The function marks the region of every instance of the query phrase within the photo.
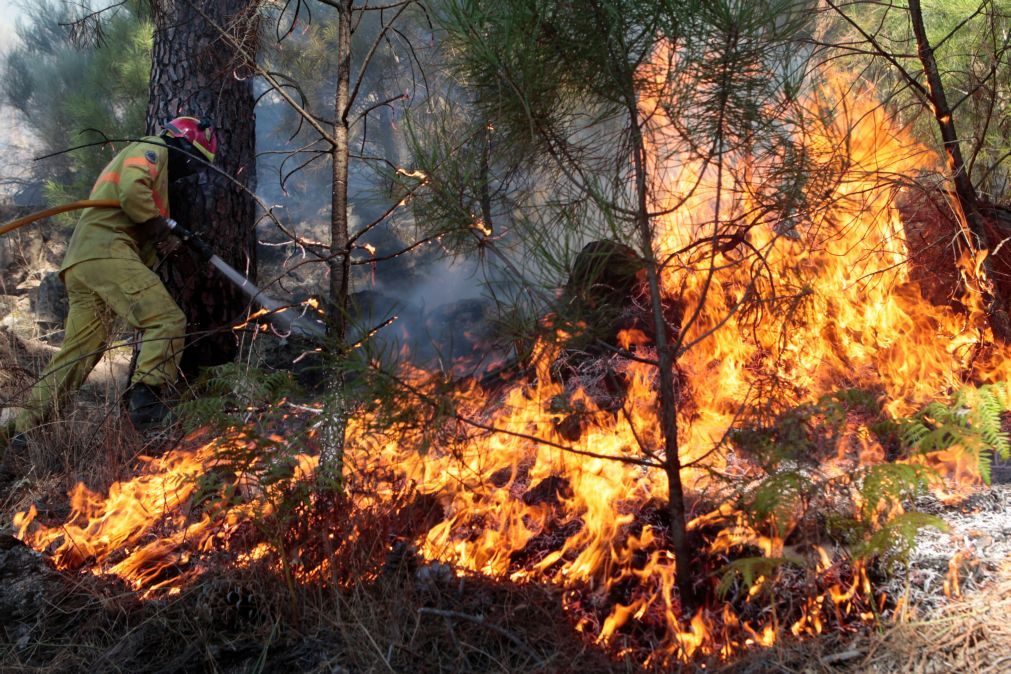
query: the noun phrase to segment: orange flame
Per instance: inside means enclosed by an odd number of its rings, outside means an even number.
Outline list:
[[[786,516],[771,530],[762,529],[729,502],[716,506],[727,475],[743,485],[754,477],[745,458],[730,456],[725,439],[744,407],[759,400],[784,407],[811,402],[844,386],[879,390],[891,417],[903,416],[972,375],[983,382],[1007,378],[1010,363],[999,350],[979,349],[987,335],[983,310],[968,298],[968,313],[930,304],[910,281],[903,227],[890,183],[881,176],[908,176],[938,163],[849,78],[840,74],[802,103],[811,111],[833,110],[839,113],[800,141],[814,166],[833,166],[845,146],[845,171],[816,195],[826,207],[811,211],[810,222],[752,222],[743,240],[699,257],[692,245],[713,234],[713,222],[749,222],[749,213],[762,212],[760,191],[770,168],[741,156],[720,166],[676,154],[663,109],[645,97],[654,191],[658,259],[669,260],[662,277],[664,291],[695,319],[680,336],[679,378],[687,404],[681,412],[683,480],[696,502],[714,504],[692,515],[689,530],[709,533],[707,555],[724,560],[751,548],[770,559],[808,557],[804,581],[815,589],[791,624],[742,619],[728,605],[703,607],[686,616],[676,590],[676,564],[666,545],[666,480],[650,455],[661,443],[650,341],[639,329],[622,332],[618,343],[642,359],[614,359],[612,366],[628,385],[620,410],[604,410],[587,390],[558,383],[549,370],[557,348],[545,341],[535,347],[535,377],[512,385],[491,402],[476,383],[459,388],[450,396],[457,419],[482,419],[483,430],[462,433],[466,442],[417,452],[403,437],[377,432],[370,418],[350,418],[345,460],[360,475],[384,474],[438,500],[445,515],[414,540],[424,558],[450,563],[458,569],[512,580],[550,582],[561,588],[578,628],[619,653],[631,651],[626,637],[640,627],[658,635],[643,661],[658,664],[705,655],[728,657],[739,647],[772,645],[780,632],[819,634],[829,625],[865,617],[859,600],[874,601],[866,571],[859,562],[843,568],[835,551],[820,547],[798,552],[786,544],[797,521]],[[146,591],[183,583],[199,571],[187,558],[227,543],[231,530],[266,507],[253,487],[243,502],[216,513],[194,511],[194,479],[214,468],[219,445],[212,443],[154,460],[135,479],[114,485],[104,497],[79,485],[72,495],[74,513],[63,527],[40,526],[33,510],[16,518],[21,538],[51,553],[59,566],[117,575]],[[852,419],[820,470],[829,478],[843,478],[854,466],[883,460],[884,450],[860,419]],[[927,460],[970,480],[979,478],[956,448],[930,456]],[[744,306],[768,298],[782,315],[747,318]],[[762,573],[752,581],[749,600],[763,593],[771,579]],[[559,429],[566,416],[580,420],[580,432],[563,437]],[[427,373],[405,370],[403,380],[424,388]],[[297,475],[311,476],[315,459],[303,455]],[[264,547],[242,552],[240,562],[265,556]],[[978,276],[979,260],[963,261],[966,275]],[[389,494],[379,490],[357,500],[380,500]],[[323,567],[306,570],[306,577],[325,577]],[[699,569],[704,583],[715,569]]]

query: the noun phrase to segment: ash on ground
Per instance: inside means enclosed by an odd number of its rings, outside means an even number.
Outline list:
[[[983,487],[966,499],[956,504],[948,505],[931,496],[923,497],[916,502],[916,509],[938,516],[948,524],[948,531],[942,531],[929,527],[919,531],[907,568],[893,575],[881,588],[892,598],[904,598],[904,603],[924,615],[934,613],[950,602],[949,594],[968,594],[980,591],[984,586],[999,579],[1011,555],[1011,484],[996,484],[991,487]],[[951,584],[957,579],[957,588]]]

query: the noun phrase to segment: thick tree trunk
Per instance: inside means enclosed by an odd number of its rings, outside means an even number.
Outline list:
[[[216,167],[239,182],[240,186],[212,170],[174,184],[170,189],[171,216],[200,235],[229,264],[253,278],[256,265],[254,221],[255,201],[242,187],[255,190],[254,149],[254,102],[251,80],[241,78],[246,69],[212,23],[228,28],[255,53],[257,23],[256,3],[249,0],[218,0],[208,3],[191,0],[156,0],[153,57],[147,125],[149,134],[158,131],[164,122],[179,115],[206,116],[214,121],[219,139]],[[188,318],[187,343],[182,365],[183,373],[191,377],[199,367],[221,364],[235,358],[237,343],[229,327],[247,313],[247,301],[232,285],[199,260],[184,253],[166,262],[162,274],[168,287]]]

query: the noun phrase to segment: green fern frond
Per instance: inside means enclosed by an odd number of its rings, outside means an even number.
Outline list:
[[[1004,421],[1003,415],[1008,411],[1008,386],[1004,381],[977,387],[967,387],[956,392],[948,404],[937,401],[932,402],[910,418],[899,420],[900,436],[903,445],[912,452],[921,453],[945,450],[957,446],[976,457],[981,475],[986,482],[990,481],[991,452],[1000,458],[1007,459],[1011,454],[1011,436],[1003,429]]]
[[[858,559],[878,558],[883,560],[887,566],[906,563],[910,553],[914,547],[917,534],[924,528],[933,527],[945,532],[949,527],[941,518],[926,513],[913,511],[901,514],[893,518],[866,539],[853,547],[853,554]]]
[[[878,513],[889,506],[898,504],[925,491],[929,482],[936,474],[933,469],[917,464],[885,463],[866,467],[859,482],[861,495],[860,516],[863,523],[873,523]]]
[[[799,508],[799,503],[804,493],[810,486],[810,480],[797,471],[783,471],[769,476],[765,479],[745,497],[743,511],[749,515],[754,523],[766,523],[772,525],[777,531],[782,529],[784,525],[794,517]]]
[[[980,475],[985,484],[991,484],[992,474],[992,462],[990,453],[986,452],[980,452],[977,458]]]

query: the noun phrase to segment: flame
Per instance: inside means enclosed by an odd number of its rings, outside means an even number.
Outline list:
[[[679,146],[662,107],[643,96],[654,203],[658,259],[667,260],[661,286],[692,320],[677,338],[686,348],[676,364],[685,402],[679,440],[685,487],[705,509],[693,513],[688,529],[705,541],[707,558],[729,560],[750,549],[769,559],[808,560],[793,567],[797,584],[813,588],[790,621],[737,614],[729,602],[705,604],[688,615],[677,593],[677,567],[666,542],[664,474],[643,458],[651,448],[661,447],[651,340],[639,328],[621,332],[618,345],[640,358],[612,358],[607,364],[628,386],[620,409],[605,409],[592,391],[560,382],[550,371],[565,335],[543,340],[533,349],[534,376],[488,394],[473,380],[447,394],[456,420],[481,420],[477,426],[461,422],[443,447],[378,429],[365,413],[348,419],[345,461],[355,475],[393,475],[387,485],[353,490],[355,508],[368,508],[394,495],[401,485],[438,500],[443,516],[412,537],[421,555],[468,573],[558,585],[577,629],[619,654],[657,665],[703,656],[728,657],[740,648],[773,645],[780,634],[809,635],[868,616],[876,599],[862,562],[841,563],[838,551],[822,545],[798,550],[786,544],[799,519],[788,514],[761,529],[729,500],[718,505],[722,475],[749,484],[755,470],[729,453],[725,439],[744,406],[760,400],[783,408],[813,402],[845,385],[878,391],[891,417],[906,415],[972,376],[981,382],[1006,379],[1010,362],[999,349],[981,349],[988,337],[984,311],[971,295],[963,312],[928,303],[910,277],[904,233],[891,186],[882,176],[907,176],[939,166],[938,157],[915,142],[852,77],[839,73],[800,103],[812,111],[833,110],[839,113],[798,141],[814,167],[831,167],[846,147],[845,170],[838,181],[818,186],[819,208],[804,223],[782,214],[776,222],[751,222],[744,238],[701,257],[692,244],[713,234],[712,222],[749,222],[770,183],[769,167],[749,157],[734,157],[718,166],[670,150]],[[72,494],[73,514],[64,526],[44,526],[32,510],[16,518],[20,537],[52,555],[57,566],[119,576],[144,592],[178,586],[200,573],[199,556],[227,547],[242,522],[269,513],[271,501],[251,483],[234,482],[245,497],[217,512],[202,512],[194,504],[196,479],[214,470],[228,438],[150,460],[138,476],[99,494],[79,485]],[[843,484],[854,467],[882,461],[886,453],[863,421],[853,418],[818,470]],[[965,481],[979,480],[965,453],[954,447],[923,459]],[[438,387],[439,375],[406,368],[399,376],[404,385],[424,392]],[[771,570],[757,574],[741,601],[755,601],[772,586]],[[329,557],[300,571],[302,580],[328,578],[334,562]],[[239,565],[271,557],[262,543],[232,556]],[[780,313],[749,318],[744,305],[766,302]],[[297,475],[307,479],[314,472],[315,458],[299,455]],[[979,278],[982,259],[962,259],[965,277]],[[636,632],[649,634],[648,647],[635,646]],[[697,569],[704,583],[717,569]],[[739,261],[748,254],[763,272]]]

